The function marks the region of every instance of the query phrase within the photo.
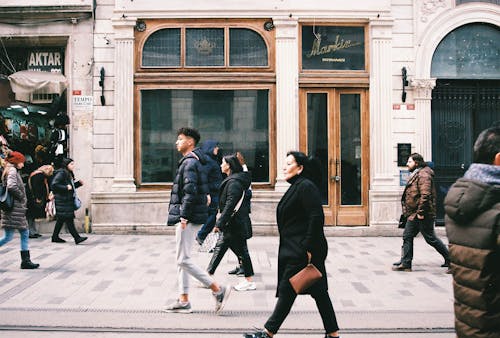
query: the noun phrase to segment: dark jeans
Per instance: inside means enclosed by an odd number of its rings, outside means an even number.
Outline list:
[[[57,219],[52,236],[52,238],[58,238],[61,230],[64,224],[66,223],[67,228],[70,233],[75,240],[79,238],[80,238],[80,236],[77,231],[74,224],[74,219],[70,217],[69,218],[57,217]]]
[[[289,313],[297,295],[287,280],[281,289],[279,295],[276,305],[272,314],[267,321],[264,326],[271,333],[276,334]],[[325,289],[311,292],[311,295],[315,301],[321,317],[326,333],[331,333],[339,330],[338,324],[331,300],[327,291]]]
[[[252,263],[248,250],[246,239],[241,236],[232,236],[228,238],[225,238],[224,235],[220,236],[214,249],[213,255],[207,269],[208,273],[212,275],[214,274],[223,257],[229,248],[235,253],[237,257],[241,258],[243,269],[244,269],[245,277],[249,277],[254,275]]]
[[[402,258],[401,261],[403,266],[408,267],[412,267],[413,251],[413,242],[416,235],[421,232],[426,242],[437,250],[442,255],[445,260],[449,260],[449,253],[447,248],[441,240],[436,235],[434,229],[434,218],[426,218],[422,220],[416,218],[412,221],[408,219],[403,234]]]
[[[208,210],[208,216],[206,222],[202,226],[200,230],[198,231],[197,236],[201,241],[202,242],[205,240],[208,235],[213,229],[216,223],[217,207],[217,206],[213,207],[214,202],[212,201]],[[218,204],[218,200],[216,203]]]

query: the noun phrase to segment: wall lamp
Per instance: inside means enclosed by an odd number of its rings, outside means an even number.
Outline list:
[[[104,85],[105,71],[104,67],[101,67],[100,72],[100,76],[99,85],[101,88],[101,94],[100,99],[102,107],[103,106],[105,106],[106,102],[105,103],[104,89]]]
[[[405,88],[406,87],[410,84],[409,83],[407,79],[407,71],[406,67],[404,67],[401,69],[402,75],[402,102],[405,103],[407,94]]]

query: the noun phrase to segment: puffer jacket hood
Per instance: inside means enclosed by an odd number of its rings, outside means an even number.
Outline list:
[[[206,156],[201,148],[196,148],[191,152],[194,153],[198,158],[198,159],[202,165],[205,165],[207,162]],[[189,156],[189,154],[185,156]]]
[[[495,204],[500,202],[500,186],[496,185],[491,185],[477,181],[463,178],[457,180],[455,184],[450,189],[444,201],[445,209],[446,214],[457,223],[463,225],[469,224],[473,220],[479,215],[490,208]]]
[[[243,188],[245,190],[249,188],[251,183],[251,173],[249,172],[238,172],[240,173],[236,173],[227,178],[228,179],[234,179],[239,181]]]
[[[207,155],[215,159],[215,155],[213,153],[214,148],[217,146],[218,146],[219,142],[215,140],[207,140],[205,141],[204,141],[201,147],[201,150]]]

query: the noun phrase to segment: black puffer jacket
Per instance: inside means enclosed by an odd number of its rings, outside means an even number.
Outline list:
[[[500,246],[498,239],[500,228],[500,185],[491,185],[477,181],[461,178],[452,185],[444,201],[446,214],[445,222],[450,249],[451,268],[454,280],[453,285],[454,293],[455,325],[457,337],[494,338],[500,337]]]
[[[56,215],[57,218],[75,218],[74,209],[74,190],[68,190],[67,186],[72,184],[73,181],[75,188],[79,188],[81,185],[80,181],[74,182],[72,174],[66,169],[62,168],[56,170],[51,184],[51,188],[55,197]]]
[[[197,148],[186,155],[179,161],[175,179],[172,187],[167,224],[174,225],[179,222],[181,218],[187,219],[190,223],[202,224],[206,221],[208,214],[207,198],[208,188],[206,173],[203,169],[203,165],[205,162],[205,157],[199,148]]]
[[[246,193],[251,183],[251,174],[248,172],[240,172],[231,175],[222,181],[220,190],[219,209],[221,214],[216,223],[216,227],[220,229],[226,234],[241,236],[247,238],[252,236],[248,233],[251,228],[251,223],[249,215],[250,209],[250,201],[251,195]],[[241,205],[235,215],[231,217],[237,204],[243,195],[245,191],[245,196]]]

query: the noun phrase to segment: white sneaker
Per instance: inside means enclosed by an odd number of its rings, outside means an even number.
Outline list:
[[[245,280],[239,283],[238,285],[234,286],[234,289],[238,291],[245,291],[256,290],[256,283],[254,282],[249,282],[249,281],[245,279]]]

